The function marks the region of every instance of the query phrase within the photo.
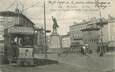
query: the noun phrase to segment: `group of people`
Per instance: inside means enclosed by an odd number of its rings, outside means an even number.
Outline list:
[[[85,46],[81,46],[80,48],[63,48],[63,50],[59,53],[58,54],[59,56],[64,55],[65,56],[72,53],[72,54],[76,54],[75,53],[79,55],[82,55],[87,56],[88,54],[92,54],[92,50]]]

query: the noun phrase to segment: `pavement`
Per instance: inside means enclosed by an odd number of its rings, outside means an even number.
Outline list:
[[[101,57],[97,56],[96,54],[92,54],[87,56],[83,56],[75,54],[69,54],[66,56],[61,56],[61,57],[57,55],[57,57],[55,53],[55,55],[51,55],[50,53],[49,58],[52,59],[59,61],[60,63],[64,63],[67,64],[72,65],[79,69],[79,68],[83,70],[95,72],[95,71],[102,72],[108,72],[106,71],[112,72],[110,71],[115,72],[115,55],[113,54],[106,54],[105,56]]]
[[[115,52],[109,52],[107,53],[105,54],[107,55],[115,55]]]
[[[52,65],[39,66],[33,67],[21,67],[19,66],[15,67],[7,65],[4,65],[0,66],[2,72],[75,72],[79,70],[75,70],[77,69],[73,66],[70,66],[66,64],[54,64]]]
[[[5,65],[0,65],[0,72],[115,72],[115,55],[113,54],[107,54],[103,57],[100,57],[95,54],[93,54],[86,56],[74,54],[69,54],[66,56],[59,56],[56,54],[48,54],[49,61],[50,60],[55,60],[59,62],[60,63],[49,64],[36,66],[34,67],[29,67],[15,66],[9,65],[3,64]]]

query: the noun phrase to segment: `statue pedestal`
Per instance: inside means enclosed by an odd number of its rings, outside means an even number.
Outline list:
[[[60,35],[56,33],[52,33],[50,37],[50,43],[48,51],[51,52],[58,52],[58,51],[61,47],[61,39]]]

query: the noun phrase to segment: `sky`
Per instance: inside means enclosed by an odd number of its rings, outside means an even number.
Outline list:
[[[16,1],[20,5],[18,6],[20,9],[24,9],[23,12],[24,16],[25,15],[35,23],[37,27],[44,27],[44,6],[43,8],[44,1],[45,1],[46,13],[46,26],[47,30],[52,30],[52,28],[53,22],[51,17],[54,16],[56,19],[59,26],[58,31],[58,33],[62,35],[67,34],[68,31],[69,33],[69,26],[73,25],[74,22],[78,23],[85,19],[86,20],[87,20],[93,17],[99,18],[99,9],[93,4],[86,4],[81,2],[95,2],[95,0],[22,0],[18,1],[20,0],[0,0],[0,11],[6,11],[4,10],[14,11],[16,7]],[[109,4],[107,4],[107,7],[101,10],[102,14],[102,17],[108,18],[107,17],[109,14],[114,17],[115,17],[115,0],[100,0],[101,2],[105,1],[103,2],[109,2]],[[86,11],[82,9],[87,9],[90,11]],[[79,2],[76,4],[74,4],[75,2]],[[76,9],[81,9],[81,11],[79,10]],[[72,3],[70,2],[73,2],[73,5]],[[61,3],[58,2],[63,2]],[[92,10],[93,9],[95,10]]]

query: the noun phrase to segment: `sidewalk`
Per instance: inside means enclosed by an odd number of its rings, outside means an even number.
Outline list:
[[[115,55],[115,52],[107,52],[106,55]]]

